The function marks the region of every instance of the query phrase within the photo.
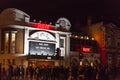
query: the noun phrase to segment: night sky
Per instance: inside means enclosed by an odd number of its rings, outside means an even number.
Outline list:
[[[34,18],[35,19],[38,21],[40,20],[44,22],[50,22],[55,23],[57,19],[61,17],[65,17],[70,21],[72,25],[74,25],[79,22],[83,20],[88,16],[93,16],[97,17],[97,15],[99,20],[100,16],[103,16],[103,19],[107,22],[113,22],[118,25],[120,24],[120,1],[118,0],[1,0],[0,3],[0,12],[7,8],[15,8],[19,9],[23,11],[29,15],[31,16],[31,22]]]

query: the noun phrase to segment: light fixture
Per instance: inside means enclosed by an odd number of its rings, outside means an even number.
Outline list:
[[[94,40],[94,38],[91,39]]]
[[[81,39],[83,39],[83,36],[81,36]]]

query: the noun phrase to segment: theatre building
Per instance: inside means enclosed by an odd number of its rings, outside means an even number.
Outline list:
[[[4,66],[8,66],[9,64],[16,65],[23,65],[26,67],[31,64],[31,65],[36,66],[36,65],[41,66],[61,66],[59,65],[67,66],[69,65],[69,61],[68,57],[70,52],[70,35],[71,33],[69,32],[71,25],[69,21],[65,18],[60,18],[56,21],[55,25],[51,24],[47,24],[43,22],[31,22],[30,20],[30,16],[24,12],[20,10],[13,8],[8,8],[1,12],[0,17],[0,64]]]

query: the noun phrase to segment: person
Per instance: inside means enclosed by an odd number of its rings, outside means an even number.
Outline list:
[[[7,74],[7,76],[8,80],[12,80],[13,72],[13,66],[12,65],[8,65]]]
[[[78,67],[76,66],[72,66],[72,71],[71,69],[72,75],[74,80],[77,80],[78,76]]]
[[[93,66],[93,72],[92,79],[94,80],[98,79],[98,74],[97,76],[98,71],[97,66]]]
[[[19,79],[20,75],[20,70],[18,66],[16,66],[14,70],[14,72],[15,80]]]
[[[1,80],[6,80],[7,78],[6,79],[7,76],[6,71],[4,66],[1,71],[1,76],[2,76]]]
[[[30,79],[32,80],[33,79],[34,69],[31,65],[30,65],[28,69],[29,69],[30,75]]]
[[[30,78],[29,77],[30,72],[29,71],[29,67],[27,67],[26,70],[26,79]]]
[[[35,69],[36,80],[39,80],[39,68],[38,65]]]
[[[106,74],[105,66],[102,64],[100,64],[99,70],[100,68],[99,75],[99,80],[105,80]]]
[[[20,74],[22,78],[22,80],[24,79],[24,69],[23,65],[20,65]]]

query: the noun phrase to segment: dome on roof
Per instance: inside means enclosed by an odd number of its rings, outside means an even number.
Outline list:
[[[68,30],[69,32],[71,25],[71,24],[69,20],[66,18],[62,17],[58,19],[56,23],[56,26],[61,27],[64,29]]]
[[[8,8],[4,10],[3,11],[0,15],[0,25],[12,25],[16,24],[17,26],[17,24],[21,25],[25,25],[28,21],[29,23],[30,16],[24,12],[20,10],[13,8]]]
[[[30,17],[28,14],[18,9],[14,8],[8,8],[4,10],[3,11],[1,14],[12,13],[13,12],[14,13],[18,13],[28,17]]]

